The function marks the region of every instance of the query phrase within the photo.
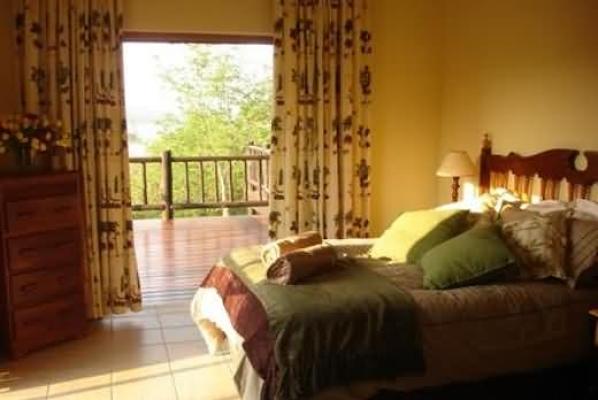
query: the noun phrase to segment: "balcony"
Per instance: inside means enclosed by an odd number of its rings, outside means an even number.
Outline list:
[[[177,157],[166,151],[159,157],[134,157],[130,159],[132,194],[132,208],[135,214],[134,231],[137,258],[142,289],[145,304],[157,304],[190,298],[210,268],[223,256],[235,247],[267,242],[267,219],[269,150],[250,145],[242,155],[224,156]]]
[[[168,151],[164,151],[160,157],[130,157],[130,163],[132,194],[132,208],[138,218],[144,216],[138,213],[150,211],[160,211],[164,220],[173,219],[176,211],[191,210],[223,210],[226,216],[231,209],[245,209],[252,212],[263,211],[268,204],[268,196],[269,150],[250,144],[243,155],[227,156],[209,156],[175,157]]]

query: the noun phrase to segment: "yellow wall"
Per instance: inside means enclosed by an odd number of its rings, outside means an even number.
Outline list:
[[[14,39],[12,29],[13,24],[10,0],[0,0],[0,116],[10,113],[16,113],[18,104],[17,94],[14,48]]]
[[[134,0],[124,0],[125,30],[142,31],[175,32],[225,33],[234,34],[266,34],[271,33],[273,24],[272,10],[273,0]]]
[[[443,154],[450,149],[466,149],[474,159],[478,155],[482,132],[488,131],[493,135],[495,152],[514,151],[528,153],[554,147],[598,148],[598,0],[371,0],[371,13],[374,42],[373,66],[374,94],[370,120],[374,137],[372,152],[372,232],[378,235],[401,211],[429,206],[448,199],[450,181],[435,179],[434,172]],[[125,0],[125,29],[143,31],[265,34],[272,31],[272,0]],[[10,61],[13,53],[8,0],[0,0],[0,114],[14,111],[17,106],[14,70]]]
[[[598,149],[598,0],[448,0],[446,9],[445,54],[442,129],[439,158],[450,148],[467,150],[473,157],[478,157],[483,132],[490,131],[497,154],[512,151],[531,153],[555,147],[569,147],[579,149]],[[439,201],[447,201],[450,183],[446,180],[439,181]]]
[[[371,2],[372,12],[372,27],[374,43],[373,66],[373,102],[371,112],[371,122],[373,138],[372,146],[372,233],[377,236],[401,211],[430,206],[435,202],[437,189],[434,173],[438,156],[437,151],[440,132],[441,68],[442,1],[430,0],[375,0]]]

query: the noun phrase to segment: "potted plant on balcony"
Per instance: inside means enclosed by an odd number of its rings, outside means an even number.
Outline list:
[[[69,148],[70,143],[63,134],[60,122],[53,123],[46,117],[33,114],[23,114],[10,116],[0,121],[0,172],[20,172],[52,170],[52,158],[59,149]]]

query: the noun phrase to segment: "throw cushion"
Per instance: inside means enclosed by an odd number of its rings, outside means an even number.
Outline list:
[[[594,287],[598,287],[598,221],[594,221],[577,219],[571,219],[570,232],[569,285],[574,288]]]
[[[457,235],[466,229],[468,212],[463,210],[443,210],[429,209],[402,213],[374,244],[369,253],[372,258],[387,258],[399,262],[405,262],[418,263],[423,255],[429,250],[439,244]]]
[[[515,262],[515,257],[500,237],[498,230],[495,226],[480,226],[471,229],[435,247],[425,254],[420,262],[424,273],[424,287],[430,289],[444,289],[491,282],[504,277]]]
[[[598,203],[590,200],[582,199],[577,199],[571,203],[571,208],[573,212],[573,217],[580,219],[598,220]]]
[[[509,247],[517,257],[522,277],[528,279],[541,279],[551,277],[562,279],[567,279],[565,268],[566,240],[566,212],[559,212],[543,215],[534,212],[519,210],[514,208],[505,211],[501,216],[503,235]]]
[[[525,207],[521,206],[526,210],[536,212],[540,214],[549,214],[555,212],[566,212],[569,208],[569,204],[566,202],[555,200],[544,200],[539,202],[530,204]]]

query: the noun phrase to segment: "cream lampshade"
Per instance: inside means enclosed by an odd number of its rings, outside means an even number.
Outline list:
[[[452,151],[446,154],[441,164],[436,173],[437,176],[442,177],[449,177],[453,178],[452,193],[452,201],[458,201],[459,193],[459,177],[470,176],[475,175],[475,167],[469,155],[464,151]]]

